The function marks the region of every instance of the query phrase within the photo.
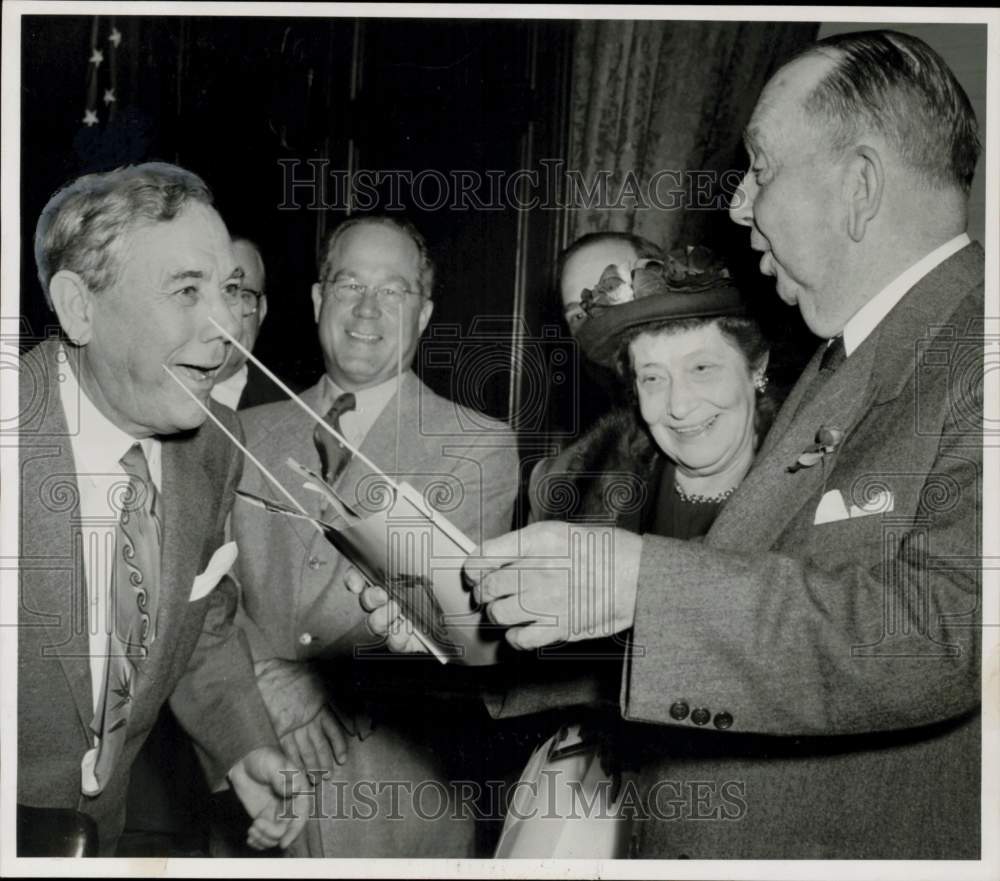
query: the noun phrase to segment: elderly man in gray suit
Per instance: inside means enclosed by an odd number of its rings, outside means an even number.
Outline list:
[[[620,699],[624,719],[643,725],[650,750],[623,809],[637,818],[630,853],[644,858],[978,858],[980,851],[980,519],[984,255],[965,233],[968,194],[979,151],[977,127],[968,99],[944,62],[923,42],[893,31],[848,34],[820,42],[780,69],[764,89],[745,134],[751,165],[732,203],[731,219],[748,228],[762,268],[822,342],[778,416],[752,468],[701,543],[616,532],[608,545],[613,561],[592,555],[576,570],[566,561],[567,524],[541,523],[489,542],[465,565],[476,594],[516,648],[526,651],[555,642],[629,632]],[[506,716],[541,709],[545,696],[512,689],[498,712]],[[612,571],[611,603],[588,603],[586,572]],[[388,603],[371,614],[380,627],[397,611]],[[415,648],[404,631],[389,638],[400,651]],[[368,588],[367,605],[384,598]]]
[[[343,588],[344,558],[307,522],[279,517],[246,504],[235,506],[232,529],[242,551],[238,568],[247,633],[252,645],[260,689],[286,751],[321,779],[315,811],[295,855],[338,857],[457,857],[474,855],[474,823],[447,781],[464,723],[461,712],[452,715],[437,690],[452,688],[453,673],[431,660],[422,668],[371,655],[374,641],[356,601]],[[411,370],[419,339],[431,316],[434,267],[423,237],[410,223],[387,216],[365,216],[338,225],[321,252],[318,280],[312,293],[326,373],[301,399],[328,419],[361,454],[395,480],[405,480],[476,543],[510,528],[518,475],[516,441],[509,427],[434,394]],[[285,465],[289,456],[322,474],[348,504],[365,514],[387,502],[385,481],[363,460],[341,447],[292,401],[252,408],[242,414],[251,453],[283,482],[294,474]],[[306,509],[337,525],[338,519],[317,494],[299,490],[301,479],[286,481]],[[258,469],[248,468],[241,489],[273,498],[275,491]],[[421,786],[435,790],[419,804]]]
[[[60,322],[63,338],[41,342],[20,362],[20,597],[18,627],[18,831],[20,856],[63,855],[78,826],[96,828],[97,854],[112,857],[124,822],[126,793],[132,764],[166,699],[199,748],[213,788],[228,778],[253,819],[248,842],[257,849],[288,844],[301,831],[309,805],[303,773],[283,756],[254,683],[248,647],[233,623],[237,593],[228,573],[236,548],[223,542],[223,529],[243,462],[237,450],[213,423],[203,424],[213,380],[229,349],[221,328],[234,332],[240,278],[227,231],[202,180],[172,164],[150,163],[78,178],[51,198],[37,223],[35,251],[41,285]],[[216,416],[238,432],[234,415],[218,406]]]

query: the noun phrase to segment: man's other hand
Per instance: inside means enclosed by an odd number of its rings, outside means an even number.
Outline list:
[[[352,593],[358,595],[361,606],[368,614],[368,627],[376,636],[384,638],[390,650],[397,653],[427,653],[427,649],[415,634],[413,625],[402,613],[396,601],[391,599],[383,588],[370,584],[358,569],[351,567],[345,575],[345,584]]]
[[[280,751],[271,747],[261,747],[252,751],[237,762],[229,772],[229,780],[252,821],[247,837],[248,846],[258,850],[265,850],[277,846],[286,849],[293,843],[303,829],[314,799],[313,787],[302,768],[290,763]]]

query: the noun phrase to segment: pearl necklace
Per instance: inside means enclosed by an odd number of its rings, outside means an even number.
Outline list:
[[[708,496],[694,493],[686,493],[676,481],[674,487],[677,494],[682,501],[696,503],[717,503],[725,501],[732,495],[736,488],[735,486],[716,494]]]

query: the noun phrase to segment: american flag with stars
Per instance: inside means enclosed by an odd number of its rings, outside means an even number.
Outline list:
[[[116,28],[114,18],[104,19],[95,15],[91,29],[86,98],[82,124],[89,127],[114,119],[117,101],[118,50],[122,40],[122,33]]]

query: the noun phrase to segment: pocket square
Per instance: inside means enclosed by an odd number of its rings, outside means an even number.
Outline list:
[[[880,514],[888,513],[894,510],[894,496],[890,490],[880,490],[872,494],[870,498],[860,506],[852,504],[848,509],[840,490],[829,490],[822,498],[816,510],[814,525]]]
[[[842,495],[838,489],[826,491],[817,507],[814,519],[814,525],[843,520],[850,516]]]
[[[205,597],[213,590],[224,575],[230,570],[238,555],[238,549],[235,540],[221,546],[216,550],[204,571],[195,578],[188,602],[194,602]]]

